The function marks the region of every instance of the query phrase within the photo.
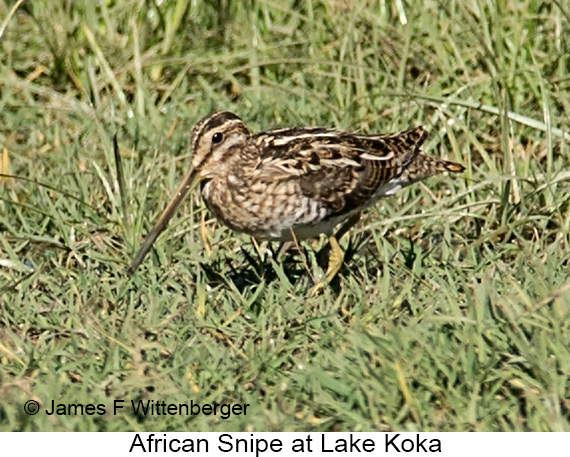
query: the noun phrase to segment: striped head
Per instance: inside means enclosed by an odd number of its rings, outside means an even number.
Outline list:
[[[250,136],[250,132],[242,120],[232,112],[220,111],[201,119],[192,130],[191,139],[193,154],[191,167],[196,173],[199,180],[212,177],[220,172],[244,146]]]
[[[138,267],[159,235],[166,227],[179,206],[191,190],[201,181],[224,173],[227,168],[239,154],[237,154],[247,143],[250,133],[241,119],[233,113],[227,112],[217,112],[200,120],[192,130],[191,140],[193,152],[193,156],[190,169],[184,177],[178,189],[156,220],[154,226],[144,240],[129,267],[129,274],[133,273]]]

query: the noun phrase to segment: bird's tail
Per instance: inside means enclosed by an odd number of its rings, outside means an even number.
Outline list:
[[[437,158],[438,157],[431,156],[420,150],[407,166],[403,172],[401,177],[406,186],[416,182],[422,180],[431,176],[448,172],[455,173],[459,173],[465,170],[464,166],[458,163]]]

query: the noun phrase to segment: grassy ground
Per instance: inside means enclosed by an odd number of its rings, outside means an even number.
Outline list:
[[[510,1],[272,1],[24,1],[11,17],[12,2],[0,0],[0,20],[7,19],[0,42],[0,157],[0,429],[5,430],[502,430],[570,430],[570,94],[570,9],[566,2]],[[211,218],[197,194],[190,198],[132,280],[124,273],[129,260],[189,165],[189,132],[194,122],[217,108],[235,111],[256,131],[278,126],[315,125],[382,133],[425,123],[431,133],[427,151],[466,164],[465,176],[434,179],[411,187],[367,212],[362,222],[343,243],[349,259],[336,282],[319,297],[308,299],[318,243],[306,246],[302,257],[292,252],[279,262],[271,261],[266,244],[256,248],[247,237],[230,232]],[[113,415],[113,399],[250,404],[246,416],[138,416],[126,411]],[[105,415],[25,415],[22,404],[31,398],[50,408],[51,402],[103,404]],[[200,219],[205,215],[211,254],[200,237]],[[117,135],[122,177],[114,157],[113,135]]]

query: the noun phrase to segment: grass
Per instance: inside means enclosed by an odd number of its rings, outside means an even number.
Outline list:
[[[23,1],[11,17],[12,2],[0,0],[0,23],[6,18],[0,67],[0,180],[0,429],[35,431],[147,430],[242,431],[297,430],[570,431],[570,147],[570,8],[562,1],[437,2],[259,1]],[[466,164],[464,177],[436,178],[409,188],[367,212],[361,223],[344,242],[348,259],[337,280],[320,297],[308,298],[318,242],[305,246],[303,256],[292,253],[279,262],[271,260],[266,244],[258,246],[214,222],[197,194],[190,198],[131,281],[124,273],[129,260],[189,165],[189,132],[195,121],[217,108],[237,112],[255,132],[275,126],[315,125],[382,133],[424,123],[431,132],[427,151]],[[114,399],[250,404],[246,416],[146,416],[112,412]],[[22,405],[31,398],[48,408],[52,402],[104,405],[106,415],[26,416]],[[200,235],[200,218],[205,217],[211,253],[205,247]],[[116,136],[121,174],[113,154]]]

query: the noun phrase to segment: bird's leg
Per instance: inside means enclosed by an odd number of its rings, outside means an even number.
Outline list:
[[[361,213],[356,213],[349,218],[340,228],[335,235],[336,240],[340,240],[342,236],[348,232],[360,219],[361,215]]]
[[[276,252],[275,256],[275,260],[278,260],[282,258],[288,250],[292,247],[294,243],[291,241],[284,241],[286,242],[281,242]]]
[[[330,251],[329,261],[325,275],[326,284],[330,283],[338,273],[343,264],[344,258],[344,253],[339,244],[335,236],[331,236],[329,239]]]
[[[344,261],[344,254],[337,241],[355,225],[360,220],[360,213],[357,213],[349,218],[340,228],[335,235],[329,237],[329,242],[318,254],[318,258],[321,259],[325,256],[328,257],[328,264],[324,279],[315,285],[311,291],[311,295],[313,296],[317,294],[327,285],[333,280],[338,273]]]
[[[335,234],[334,237],[336,240],[340,240],[360,219],[360,212],[350,217],[347,221],[346,220],[343,224]],[[320,266],[323,267],[329,259],[331,254],[331,246],[330,242],[324,246],[320,249],[317,255],[317,259]]]
[[[325,277],[312,288],[310,293],[311,297],[316,295],[333,280],[342,266],[344,259],[344,254],[338,243],[337,239],[333,236],[330,236],[327,250],[328,258],[328,266],[325,273]]]

